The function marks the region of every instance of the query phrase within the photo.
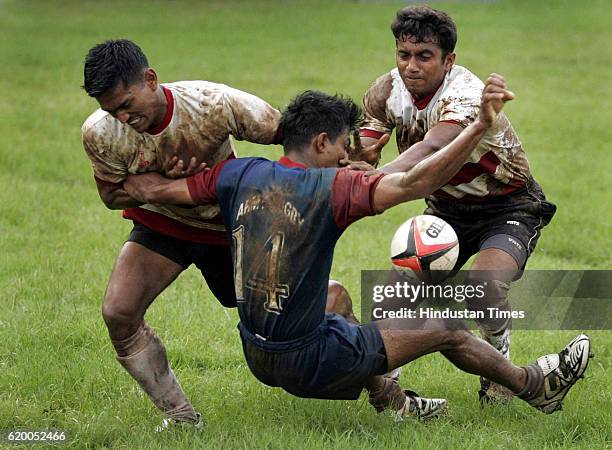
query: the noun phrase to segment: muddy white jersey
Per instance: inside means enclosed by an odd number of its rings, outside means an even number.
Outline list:
[[[362,128],[362,135],[378,137],[395,129],[398,149],[400,154],[416,143],[422,141],[426,133],[440,122],[450,122],[465,127],[475,120],[479,111],[481,95],[484,85],[480,79],[464,67],[454,65],[436,92],[430,97],[421,101],[416,101],[405,87],[397,68],[378,78],[366,93],[364,99],[364,105],[366,120]],[[434,194],[469,201],[478,201],[487,197],[507,194],[523,186],[530,177],[529,164],[519,139],[506,116],[500,112],[496,121],[473,151],[462,169],[444,186]]]
[[[263,144],[274,143],[281,113],[264,101],[255,96],[224,85],[205,81],[182,81],[162,85],[168,104],[166,116],[162,124],[155,129],[148,132],[139,133],[101,109],[94,112],[82,126],[83,142],[86,153],[91,160],[95,177],[102,182],[121,183],[130,174],[163,170],[169,160],[176,155],[186,163],[195,155],[198,163],[204,162],[210,167],[234,155],[235,150],[232,138]],[[211,219],[219,214],[218,205],[199,206],[195,208],[184,208],[173,206],[157,206],[146,204],[139,208],[155,212],[193,227],[223,231],[221,223],[209,223]]]

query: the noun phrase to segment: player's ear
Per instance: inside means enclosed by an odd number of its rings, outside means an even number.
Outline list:
[[[326,132],[324,132],[317,134],[313,139],[313,146],[316,152],[319,153],[324,153],[326,148],[327,142],[329,138]]]
[[[445,56],[444,67],[447,72],[451,70],[452,66],[454,65],[456,54],[453,52],[450,53]]]
[[[158,80],[156,72],[151,68],[147,68],[144,73],[144,81],[147,86],[154,90],[156,90],[158,85]]]

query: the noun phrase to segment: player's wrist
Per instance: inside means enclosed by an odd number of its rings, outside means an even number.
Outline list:
[[[472,128],[477,132],[485,132],[492,125],[492,121],[485,120],[482,116],[479,115],[472,124]]]

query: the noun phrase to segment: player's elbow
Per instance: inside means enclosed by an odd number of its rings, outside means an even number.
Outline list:
[[[99,192],[101,200],[106,207],[111,210],[117,210],[122,209],[122,205],[118,204],[117,200],[117,196],[110,192]]]

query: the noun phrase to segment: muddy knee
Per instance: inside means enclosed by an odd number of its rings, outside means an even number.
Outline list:
[[[102,315],[112,339],[122,339],[134,334],[141,324],[143,320],[143,315],[138,307],[115,297],[107,295],[102,306]]]
[[[353,312],[352,301],[348,292],[341,283],[331,279],[328,284],[328,291],[326,308],[326,312],[337,313],[348,319],[356,320]]]

